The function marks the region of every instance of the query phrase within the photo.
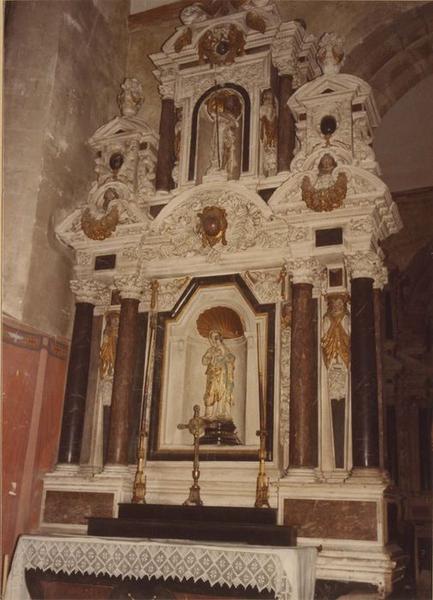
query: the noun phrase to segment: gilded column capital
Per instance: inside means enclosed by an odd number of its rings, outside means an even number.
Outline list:
[[[315,285],[318,283],[322,269],[320,263],[314,258],[309,257],[307,258],[292,258],[287,261],[287,271],[292,274],[292,280],[293,284],[305,283]]]
[[[373,287],[375,288],[382,289],[387,282],[388,278],[387,270],[383,263],[382,257],[372,251],[362,252],[364,251],[358,251],[345,256],[346,267],[351,278],[351,279],[362,278],[369,278],[373,279]]]
[[[76,302],[84,302],[96,305],[110,305],[110,287],[99,281],[94,279],[79,279],[70,281],[70,287],[76,298]]]

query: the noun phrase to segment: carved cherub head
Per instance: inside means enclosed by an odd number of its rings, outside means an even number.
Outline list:
[[[347,305],[349,301],[349,297],[348,294],[342,293],[340,294],[330,294],[326,297],[327,305],[327,310],[328,314],[332,317],[338,317],[347,313]]]
[[[318,165],[319,175],[330,175],[337,165],[336,161],[335,160],[331,154],[327,153],[325,154],[324,154],[320,160]]]

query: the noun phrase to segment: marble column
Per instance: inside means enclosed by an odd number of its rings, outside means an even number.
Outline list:
[[[105,290],[105,286],[96,281],[89,280],[79,281],[71,281],[71,287],[77,298],[74,321],[64,401],[62,424],[58,456],[58,463],[71,464],[78,464],[80,456],[88,380],[94,306],[100,300],[100,296]]]
[[[351,358],[352,436],[353,466],[364,468],[370,467],[379,468],[379,463],[378,399],[377,378],[376,345],[374,315],[373,288],[373,278],[367,277],[357,277],[352,274],[351,291]]]
[[[278,84],[278,99],[279,103],[278,124],[277,164],[278,166],[278,172],[283,171],[289,171],[291,160],[292,160],[295,146],[295,122],[292,114],[287,104],[288,100],[293,92],[293,79],[292,75],[286,74],[280,74]]]
[[[137,344],[138,311],[139,297],[128,297],[127,293],[122,293],[119,327],[112,393],[110,422],[107,457],[107,465],[128,465],[129,421],[132,399],[132,393],[134,370],[136,358]]]
[[[174,147],[175,141],[175,121],[176,123],[175,107],[173,98],[163,98],[161,108],[161,112],[159,134],[159,142],[156,172],[155,186],[157,191],[170,191],[174,186],[172,176],[172,172],[175,160],[175,151]]]
[[[290,380],[290,417],[289,454],[289,468],[295,467],[314,468],[318,463],[318,409],[317,386],[317,345],[316,318],[317,304],[312,295],[313,287],[312,282],[298,281],[294,276],[292,294],[292,322],[291,345]]]

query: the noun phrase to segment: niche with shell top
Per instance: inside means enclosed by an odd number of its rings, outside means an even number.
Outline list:
[[[150,459],[185,460],[192,456],[192,437],[187,429],[178,429],[178,424],[186,424],[192,418],[194,405],[200,405],[200,415],[208,420],[208,426],[201,442],[200,456],[204,459],[228,460],[235,459],[253,460],[257,458],[260,407],[259,402],[258,353],[263,370],[262,378],[264,390],[263,400],[269,429],[269,455],[272,447],[273,359],[275,305],[259,305],[239,275],[194,279],[189,285],[171,313],[160,313],[156,346],[149,444]]]

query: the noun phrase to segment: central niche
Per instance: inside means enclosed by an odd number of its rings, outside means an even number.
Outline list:
[[[249,121],[250,103],[248,95],[244,89],[233,84],[228,84],[223,87],[217,86],[207,91],[198,101],[193,112],[192,137],[189,177],[199,184],[216,175],[221,175],[229,180],[238,180],[242,172],[248,170],[249,130]]]
[[[172,313],[160,314],[156,347],[150,435],[150,459],[182,459],[191,454],[192,438],[187,430],[178,428],[178,424],[185,424],[192,418],[194,404],[200,406],[200,415],[208,419],[208,424],[200,441],[202,458],[243,459],[256,458],[259,442],[256,433],[259,428],[258,354],[262,368],[269,427],[272,432],[273,353],[271,349],[274,337],[274,314],[270,305],[259,305],[254,298],[246,297],[246,291],[239,288],[237,281],[229,280],[216,285],[198,285],[194,282],[190,291],[186,290]],[[268,438],[271,446],[272,434]]]

